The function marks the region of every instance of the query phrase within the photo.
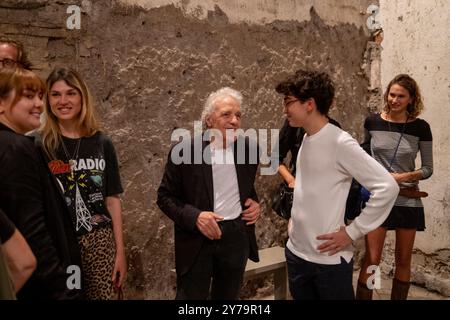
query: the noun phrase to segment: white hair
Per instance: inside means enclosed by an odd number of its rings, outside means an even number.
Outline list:
[[[202,112],[201,119],[204,130],[207,128],[206,122],[206,118],[210,116],[214,112],[215,108],[215,104],[217,100],[223,99],[229,97],[235,99],[238,103],[241,108],[242,106],[243,97],[240,92],[229,87],[224,87],[211,93],[208,97],[205,103],[204,108]]]

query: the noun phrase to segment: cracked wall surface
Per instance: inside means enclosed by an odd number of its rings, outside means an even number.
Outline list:
[[[355,25],[359,27],[366,24],[367,16],[365,15],[367,7],[373,3],[378,3],[378,1],[369,1],[341,0],[338,2],[331,0],[317,0],[313,1],[301,0],[253,0],[249,1],[235,0],[166,0],[121,0],[123,3],[135,5],[148,9],[157,8],[163,6],[172,4],[178,8],[182,9],[185,14],[201,19],[206,19],[210,13],[217,5],[225,13],[231,23],[235,23],[244,22],[252,24],[266,24],[277,20],[310,21],[311,19],[309,12],[312,5],[323,21],[332,26],[346,23]]]
[[[363,120],[368,113],[373,89],[369,81],[368,31],[364,29],[365,16],[361,15],[370,1],[345,1],[340,4],[328,1],[289,1],[301,8],[298,18],[281,14],[288,11],[282,1],[208,1],[202,8],[199,1],[151,1],[155,6],[142,6],[130,1],[101,0],[97,1],[57,1],[37,0],[21,1],[3,0],[0,6],[0,34],[16,38],[24,42],[38,73],[45,77],[53,67],[67,65],[78,69],[87,81],[98,103],[98,108],[106,130],[111,136],[118,152],[124,189],[123,200],[124,229],[129,271],[125,292],[128,298],[143,299],[169,299],[174,297],[175,278],[173,273],[174,263],[172,222],[160,212],[155,203],[157,190],[171,142],[169,137],[175,128],[192,129],[192,122],[199,119],[204,101],[208,93],[223,86],[231,86],[243,92],[245,107],[243,125],[247,128],[279,128],[282,123],[282,100],[273,89],[277,82],[300,67],[314,68],[329,72],[337,85],[336,107],[330,113],[352,134],[361,140]],[[259,176],[257,186],[264,214],[257,225],[258,242],[261,248],[283,244],[286,234],[286,224],[270,210],[271,197],[279,180],[276,176]],[[66,29],[67,6],[78,4],[82,10],[80,31]],[[238,8],[257,4],[258,16],[244,15]],[[252,283],[244,291],[245,296],[254,293],[258,286]],[[191,13],[196,7],[198,15]]]

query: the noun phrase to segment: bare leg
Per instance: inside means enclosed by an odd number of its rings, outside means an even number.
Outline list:
[[[361,300],[371,300],[373,292],[367,285],[368,277],[373,274],[367,270],[371,265],[379,266],[383,249],[385,239],[386,235],[387,229],[382,227],[380,227],[375,230],[367,234],[365,238],[365,253],[359,276],[356,295],[356,299]]]
[[[371,273],[367,273],[367,268],[372,265],[379,265],[380,263],[382,253],[385,239],[386,235],[387,229],[382,227],[380,227],[367,234],[365,238],[365,253],[358,281],[365,284],[367,280]]]
[[[408,282],[410,281],[411,272],[411,268],[412,252],[416,233],[416,229],[411,229],[397,228],[396,231],[395,261],[395,278],[401,281]]]

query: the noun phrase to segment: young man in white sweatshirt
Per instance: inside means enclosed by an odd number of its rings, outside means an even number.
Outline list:
[[[352,242],[380,226],[388,215],[395,201],[399,189],[394,179],[377,161],[370,157],[348,133],[330,124],[327,115],[334,98],[334,86],[328,74],[313,71],[299,70],[294,75],[277,85],[276,91],[284,96],[284,111],[291,127],[304,127],[306,133],[297,158],[297,166],[292,213],[288,228],[289,239],[286,246],[286,255],[290,292],[295,300],[311,299],[355,299],[352,284],[353,260],[353,251]],[[371,197],[361,214],[349,225],[344,225],[345,204],[353,177],[371,192]]]

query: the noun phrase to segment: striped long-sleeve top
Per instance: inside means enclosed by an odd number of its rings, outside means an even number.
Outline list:
[[[365,131],[364,145],[370,146],[371,155],[390,172],[410,172],[418,170],[422,171],[422,179],[427,179],[432,175],[433,171],[432,136],[431,130],[429,125],[425,120],[418,118],[413,121],[406,123],[395,123],[384,120],[380,114],[373,114],[366,118],[364,125]],[[417,207],[422,207],[423,205],[420,198],[407,198],[399,195],[395,203],[396,206]],[[420,150],[421,162],[420,167],[416,169],[416,157]],[[401,187],[410,187],[418,184],[418,181],[409,183],[402,183]],[[399,139],[400,142],[397,152],[394,159],[394,155]],[[403,131],[403,135],[401,139],[400,138]]]

